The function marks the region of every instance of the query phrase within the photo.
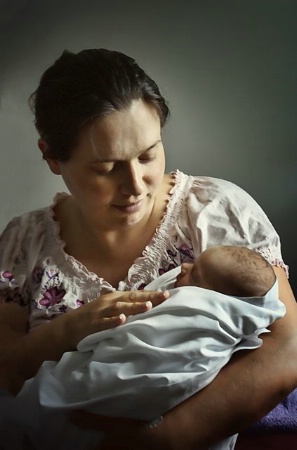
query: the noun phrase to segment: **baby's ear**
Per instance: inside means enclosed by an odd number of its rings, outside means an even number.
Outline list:
[[[61,163],[57,160],[52,158],[47,155],[48,145],[46,141],[44,139],[40,138],[38,141],[38,146],[40,150],[42,153],[43,157],[46,161],[52,173],[53,173],[56,175],[61,175],[60,164]]]
[[[185,275],[187,272],[189,264],[185,263],[182,263],[181,266],[181,275]]]

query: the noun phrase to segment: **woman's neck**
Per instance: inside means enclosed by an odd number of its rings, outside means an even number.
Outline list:
[[[72,197],[69,197],[56,206],[55,213],[56,219],[60,225],[60,239],[65,242],[65,251],[86,266],[88,270],[98,274],[101,277],[113,281],[113,285],[117,280],[122,280],[137,257],[141,256],[144,249],[151,241],[161,220],[164,215],[169,198],[169,193],[172,187],[172,178],[166,175],[162,186],[154,200],[151,208],[141,221],[132,226],[122,227],[118,227],[113,229],[103,228],[96,223],[85,219],[76,208]]]

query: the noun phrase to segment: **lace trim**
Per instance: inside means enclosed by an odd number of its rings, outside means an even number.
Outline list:
[[[138,284],[142,283],[146,283],[150,281],[153,273],[157,272],[157,263],[161,256],[162,252],[166,250],[167,243],[171,236],[170,230],[174,227],[181,208],[183,204],[183,197],[187,196],[183,187],[189,178],[178,170],[171,173],[173,185],[169,192],[169,197],[164,214],[157,228],[151,241],[144,249],[141,256],[137,258],[129,270],[126,279],[119,283],[119,290],[128,290]],[[94,273],[89,271],[84,264],[65,252],[65,243],[60,237],[60,225],[55,219],[54,208],[60,200],[70,195],[64,192],[56,194],[53,203],[47,210],[47,219],[52,230],[52,233],[60,255],[66,265],[71,266],[74,270],[79,272],[80,281],[88,284],[96,282],[97,287],[105,287],[110,289],[111,285],[106,281]]]
[[[280,259],[275,256],[275,252],[270,248],[267,248],[263,249],[256,249],[256,251],[260,254],[272,265],[284,269],[286,274],[287,278],[289,278],[289,266],[285,264],[283,260]]]
[[[162,219],[150,243],[144,249],[141,256],[135,260],[134,264],[130,267],[127,278],[124,283],[120,283],[120,290],[124,289],[128,290],[132,287],[136,288],[139,284],[148,284],[154,276],[158,276],[159,261],[166,250],[168,243],[175,234],[173,230],[176,224],[177,218],[183,205],[186,194],[184,187],[189,178],[181,172],[177,170],[176,172],[172,172],[171,174],[173,178],[174,185],[169,192],[170,197],[168,201],[167,206]]]
[[[62,262],[64,265],[63,269],[72,268],[75,273],[77,274],[73,276],[75,277],[79,275],[80,279],[80,285],[83,281],[83,283],[91,285],[94,287],[94,282],[96,285],[96,289],[101,288],[106,288],[110,291],[111,285],[101,278],[96,274],[90,271],[86,268],[84,264],[77,260],[72,256],[68,254],[65,250],[66,243],[60,238],[60,225],[55,219],[55,215],[54,208],[62,198],[70,197],[68,193],[63,192],[55,195],[53,203],[47,210],[47,219],[50,227],[52,231],[52,235],[56,244],[59,255],[61,256]],[[68,279],[64,276],[64,282]]]

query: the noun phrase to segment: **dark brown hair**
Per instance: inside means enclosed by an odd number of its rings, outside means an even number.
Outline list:
[[[103,117],[115,111],[127,108],[133,100],[140,99],[155,108],[160,118],[161,127],[165,125],[169,113],[169,109],[157,85],[131,57],[119,52],[102,49],[88,49],[75,54],[65,50],[52,66],[47,69],[41,78],[39,86],[29,99],[30,106],[35,115],[35,124],[41,138],[45,140],[47,144],[46,156],[63,161],[68,160],[72,150],[76,145],[82,129],[88,124],[99,117]]]
[[[208,279],[214,289],[225,294],[245,297],[264,296],[272,286],[276,280],[276,276],[272,267],[268,261],[259,253],[246,247],[241,247],[226,245],[218,245],[207,249],[209,256],[205,266],[203,276]]]

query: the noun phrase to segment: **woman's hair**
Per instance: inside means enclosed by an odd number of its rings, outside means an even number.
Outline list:
[[[41,138],[47,142],[46,156],[63,161],[69,160],[71,152],[78,142],[79,136],[83,128],[97,118],[103,117],[113,112],[128,108],[133,100],[141,99],[149,105],[154,107],[160,118],[161,127],[165,125],[169,113],[169,109],[157,85],[138,65],[131,57],[119,52],[102,49],[88,49],[75,54],[66,50],[42,76],[38,88],[30,97],[29,101],[31,108],[35,115],[35,124]]]

